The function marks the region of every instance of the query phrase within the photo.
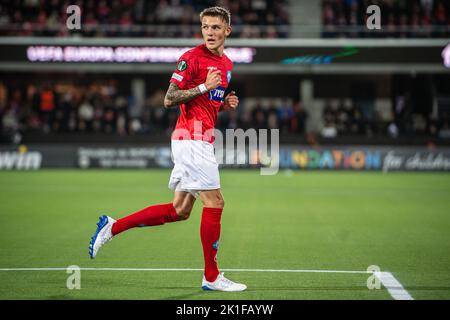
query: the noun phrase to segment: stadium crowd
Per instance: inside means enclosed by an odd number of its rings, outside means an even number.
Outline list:
[[[150,92],[143,103],[139,104],[136,98],[129,94],[121,91],[117,80],[110,78],[84,83],[75,83],[56,81],[44,83],[32,82],[25,82],[23,87],[10,86],[0,81],[0,131],[5,135],[12,135],[17,132],[49,134],[69,133],[105,134],[123,136],[158,133],[169,135],[175,126],[179,108],[165,109],[163,105],[165,91],[160,89]],[[392,136],[421,134],[436,135],[450,127],[448,112],[434,121],[431,115],[432,98],[417,96],[413,87],[410,91],[405,90],[392,93],[392,109],[388,118],[381,116],[375,106],[375,98],[365,94],[364,100],[357,96],[324,100],[322,115],[320,136],[327,138],[333,138],[341,136]],[[259,129],[279,129],[282,135],[303,135],[308,133],[308,126],[311,116],[302,102],[291,97],[270,98],[256,97],[241,98],[241,104],[237,112],[219,114],[217,128],[221,130],[241,128],[245,130],[250,128]]]
[[[0,128],[3,133],[26,132],[53,133],[95,133],[116,134],[121,136],[128,135],[152,133],[163,133],[170,134],[175,126],[178,114],[178,108],[164,109],[163,104],[165,92],[159,89],[147,96],[143,106],[139,106],[133,96],[121,94],[116,80],[107,79],[100,81],[95,81],[88,85],[60,83],[28,84],[22,88],[9,88],[4,84],[0,83]],[[280,128],[283,133],[304,133],[308,115],[304,110],[301,103],[286,98],[277,103],[273,100],[267,99],[262,103],[269,102],[269,106],[263,108],[259,103],[250,108],[241,107],[237,113],[221,113],[219,117],[218,126],[220,130],[240,128],[271,129]]]
[[[376,37],[417,38],[448,38],[450,35],[450,1],[446,0],[322,0],[322,11],[323,37],[330,38],[338,37],[353,38]],[[382,30],[375,32],[366,28],[366,20],[369,15],[365,12],[370,5],[378,5],[381,10],[381,22]]]
[[[62,0],[3,0],[0,4],[0,36],[56,36],[60,37],[78,35],[86,37],[174,37],[187,38],[200,37],[198,25],[198,12],[211,5],[219,5],[230,8],[234,30],[231,37],[248,38],[289,38],[291,23],[289,13],[289,0],[160,0],[156,1],[134,0],[78,0],[74,1]],[[326,38],[345,37],[353,38],[376,37],[422,38],[445,38],[450,36],[450,2],[446,0],[322,0],[322,36]],[[366,22],[368,15],[366,11],[370,5],[378,5],[381,10],[382,31],[376,32],[367,29]],[[77,5],[81,10],[81,30],[70,30],[65,26],[68,17],[67,8],[71,5]]]
[[[289,21],[288,9],[286,0],[195,0],[161,0],[155,1],[133,0],[78,0],[74,1],[60,0],[3,0],[0,4],[0,35],[19,36],[61,36],[80,35],[88,37],[182,37],[186,38],[201,37],[198,14],[202,9],[214,5],[219,5],[229,8],[232,15],[232,23],[234,30],[232,37],[251,38],[270,38],[287,37]],[[66,10],[69,5],[77,5],[81,10],[81,30],[70,30],[65,26],[68,15]]]

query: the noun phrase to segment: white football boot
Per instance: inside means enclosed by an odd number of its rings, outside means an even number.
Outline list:
[[[117,221],[108,216],[104,215],[99,217],[99,221],[97,224],[97,229],[94,235],[91,239],[89,248],[89,252],[91,259],[95,258],[97,254],[99,249],[113,237],[111,230],[113,225]]]
[[[217,278],[214,282],[210,282],[206,280],[204,276],[203,275],[202,285],[202,290],[218,291],[233,292],[237,292],[246,290],[247,286],[243,284],[236,283],[224,277],[223,272],[219,274]]]

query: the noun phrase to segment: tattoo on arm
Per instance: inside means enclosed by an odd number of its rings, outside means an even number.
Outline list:
[[[197,87],[191,89],[185,90],[181,90],[176,84],[172,83],[170,83],[169,87],[166,94],[164,101],[164,105],[167,109],[168,108],[180,105],[180,104],[188,102],[201,95],[200,89]]]

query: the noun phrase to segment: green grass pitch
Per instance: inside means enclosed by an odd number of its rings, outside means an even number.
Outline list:
[[[200,289],[202,271],[120,271],[81,270],[81,289],[70,290],[65,286],[69,275],[65,270],[5,271],[4,268],[65,268],[73,264],[83,268],[203,268],[199,228],[202,203],[197,202],[189,220],[151,228],[136,228],[120,235],[105,246],[93,261],[88,257],[88,244],[100,214],[108,214],[117,219],[152,204],[171,202],[172,195],[167,186],[170,170],[111,171],[107,170],[45,170],[34,172],[0,172],[0,299],[341,299],[393,299],[386,288],[370,290],[366,287],[369,274],[322,272],[309,273],[230,271],[224,273],[228,278],[248,284],[248,291],[240,293],[205,292]],[[221,269],[245,269],[365,271],[371,264],[393,274],[414,299],[450,299],[450,174],[419,173],[283,172],[273,176],[261,176],[257,170],[221,170],[221,181],[226,204],[222,220],[222,232],[218,259]]]

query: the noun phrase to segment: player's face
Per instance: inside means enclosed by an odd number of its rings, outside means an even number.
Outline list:
[[[219,17],[208,16],[204,16],[201,21],[202,35],[205,42],[207,48],[212,51],[218,51],[223,50],[225,39],[230,35],[231,31],[231,27],[227,24]]]

